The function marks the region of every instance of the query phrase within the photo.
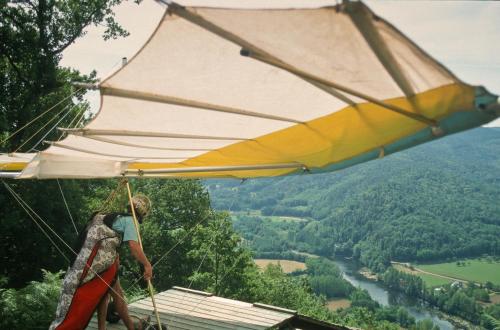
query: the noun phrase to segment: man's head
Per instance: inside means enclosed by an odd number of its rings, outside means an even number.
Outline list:
[[[146,196],[141,194],[137,194],[139,195],[135,195],[132,199],[132,203],[134,207],[134,209],[140,223],[142,223],[142,220],[147,216],[149,212],[151,207],[151,203],[150,199]]]

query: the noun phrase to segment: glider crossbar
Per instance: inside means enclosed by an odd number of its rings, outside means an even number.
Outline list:
[[[372,16],[368,9],[361,2],[348,2],[346,8],[351,19],[362,35],[369,46],[377,57],[379,61],[397,84],[403,93],[408,97],[414,95],[415,92],[409,81],[402,71],[399,65],[383,39],[374,25],[371,18]]]
[[[266,57],[247,50],[242,50],[242,55],[250,57],[254,59],[282,69],[303,78],[303,79],[315,81],[319,83],[333,88],[364,100],[370,102],[388,110],[398,113],[412,119],[433,127],[437,127],[438,125],[437,121],[426,117],[416,113],[411,112],[397,106],[387,103],[383,101],[334,82],[314,75],[302,70],[296,68],[286,63],[269,58]]]
[[[167,138],[188,139],[218,140],[231,141],[236,141],[251,140],[251,139],[239,137],[208,136],[204,135],[196,135],[182,134],[172,133],[154,132],[140,131],[118,130],[105,130],[97,129],[75,128],[57,128],[60,130],[70,134],[82,136],[96,135],[115,136],[125,136],[148,137],[163,137]]]
[[[13,179],[17,177],[17,176],[21,174],[21,172],[16,172],[0,171],[0,178]]]
[[[401,108],[384,102],[375,98],[328,80],[316,76],[302,70],[296,68],[282,61],[238,36],[226,30],[207,20],[201,16],[174,2],[162,0],[159,0],[168,5],[168,10],[177,15],[215,34],[240,46],[243,48],[241,55],[248,56],[296,75],[307,81],[312,81],[327,86],[372,103],[384,108],[424,123],[433,127],[437,127],[438,123],[434,120],[418,114],[410,112]]]
[[[297,163],[283,163],[281,164],[248,165],[224,166],[215,166],[197,167],[177,168],[155,169],[129,169],[124,172],[124,175],[137,175],[141,176],[144,175],[167,174],[193,173],[210,172],[242,171],[249,170],[259,170],[282,169],[308,169],[305,165]]]
[[[214,111],[233,114],[272,120],[288,122],[299,124],[304,122],[295,119],[267,114],[230,107],[214,104],[185,99],[169,96],[136,91],[129,90],[110,87],[101,87],[100,89],[102,94],[112,96],[135,99],[168,104],[190,107],[210,111]]]

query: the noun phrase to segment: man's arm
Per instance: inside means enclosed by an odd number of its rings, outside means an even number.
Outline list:
[[[149,261],[145,255],[139,243],[133,240],[129,240],[129,245],[132,256],[139,262],[144,266],[144,277],[146,281],[149,281],[152,277],[152,267]]]

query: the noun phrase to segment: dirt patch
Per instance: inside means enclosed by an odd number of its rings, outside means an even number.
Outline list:
[[[290,273],[294,271],[300,270],[304,270],[307,268],[306,267],[305,263],[294,261],[286,260],[282,260],[260,259],[255,259],[254,261],[259,268],[263,269],[269,264],[271,264],[280,265],[282,269],[285,273]]]
[[[490,296],[490,300],[492,304],[500,304],[500,294],[498,293],[494,293],[496,294],[491,294]]]
[[[347,299],[336,299],[332,300],[328,300],[327,305],[328,309],[333,310],[337,310],[341,308],[345,309],[351,306],[351,301]]]
[[[410,274],[414,275],[418,275],[419,273],[419,272],[413,269],[407,267],[401,264],[393,264],[392,267],[399,271]]]
[[[377,274],[374,273],[369,270],[368,268],[364,267],[357,272],[361,275],[367,279],[375,281],[379,280]]]

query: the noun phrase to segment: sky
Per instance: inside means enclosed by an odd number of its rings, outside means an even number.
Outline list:
[[[484,85],[491,93],[500,94],[500,2],[485,1],[384,1],[368,0],[364,2],[376,13],[390,22],[414,41],[428,53],[447,67],[460,79],[472,85]],[[101,37],[103,29],[95,26],[87,29],[87,34],[67,49],[61,65],[73,67],[86,74],[96,69],[99,78],[103,79],[120,67],[122,57],[130,58],[137,52],[154,30],[163,13],[164,6],[153,0],[143,0],[140,5],[130,2],[126,2],[115,9],[117,19],[130,33],[129,37],[104,42]],[[87,95],[94,109],[98,109],[99,99],[97,92],[92,92]],[[500,119],[488,125],[500,127]]]

